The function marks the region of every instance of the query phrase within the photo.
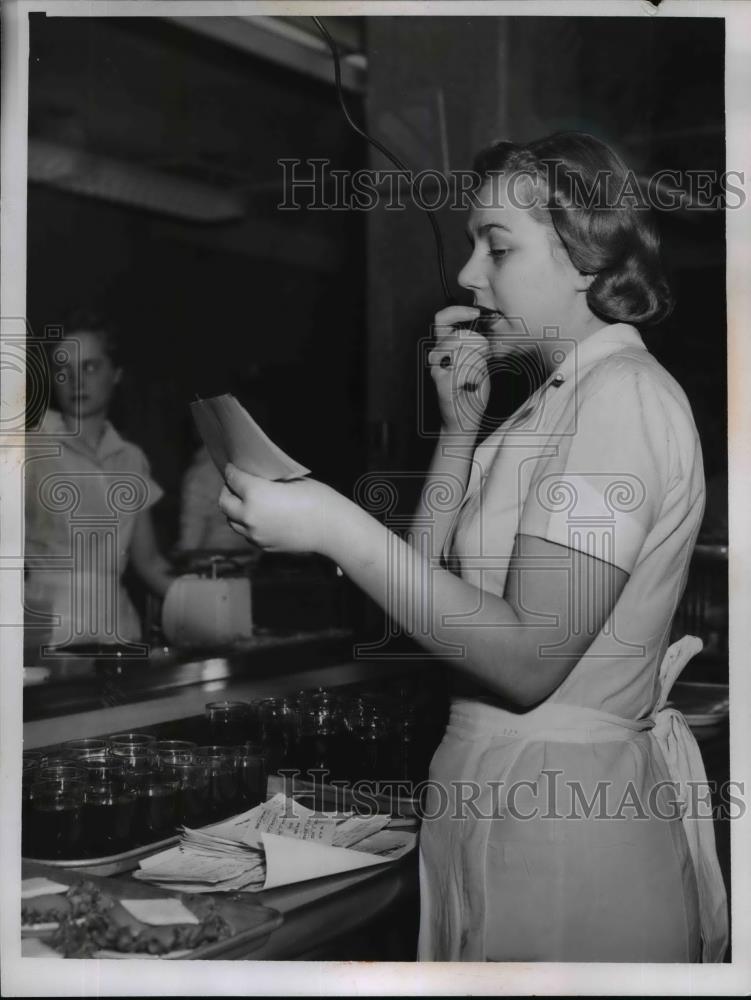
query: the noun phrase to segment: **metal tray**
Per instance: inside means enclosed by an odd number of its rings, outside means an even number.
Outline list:
[[[180,839],[178,834],[163,840],[140,846],[116,855],[97,858],[52,860],[32,858],[23,858],[23,861],[66,870],[70,870],[84,874],[100,876],[110,876],[128,872],[138,867],[140,860],[165,849],[177,843]]]

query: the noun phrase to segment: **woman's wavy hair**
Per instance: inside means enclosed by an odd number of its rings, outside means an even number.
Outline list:
[[[560,132],[524,145],[501,139],[479,153],[473,166],[482,183],[500,173],[523,175],[527,187],[537,192],[535,200],[523,202],[536,220],[553,228],[579,273],[595,276],[586,293],[588,306],[595,315],[607,322],[622,322],[638,325],[652,325],[668,317],[674,302],[662,266],[659,238],[650,207],[642,195],[635,176],[606,144],[586,133]]]

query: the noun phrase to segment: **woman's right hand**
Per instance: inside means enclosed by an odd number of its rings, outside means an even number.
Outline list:
[[[437,390],[443,429],[453,434],[476,435],[488,402],[490,383],[486,359],[491,349],[485,336],[467,329],[457,329],[456,324],[476,319],[481,313],[476,307],[456,305],[444,308],[435,315],[434,324],[436,344],[428,356],[431,374]]]

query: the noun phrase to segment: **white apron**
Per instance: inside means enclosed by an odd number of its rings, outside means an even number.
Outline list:
[[[522,716],[478,701],[455,700],[443,745],[443,753],[456,739],[474,780],[483,790],[481,802],[487,806],[492,792],[488,782],[503,782],[526,745],[539,742],[593,744],[633,740],[640,734],[648,731],[654,754],[662,756],[682,802],[686,801],[686,781],[707,782],[699,748],[682,714],[666,704],[672,685],[689,659],[701,649],[702,641],[688,635],[669,648],[660,666],[658,697],[651,716],[636,720],[623,719],[596,709],[548,701]],[[485,961],[489,957],[486,936],[487,886],[487,851],[491,827],[504,820],[474,819],[425,820],[420,848],[421,913],[418,961]],[[712,820],[688,815],[682,808],[682,824],[695,876],[703,962],[721,962],[729,941],[726,894],[717,858]],[[442,777],[431,768],[431,780],[440,782]]]

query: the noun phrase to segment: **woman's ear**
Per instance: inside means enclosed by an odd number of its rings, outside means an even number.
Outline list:
[[[577,282],[576,287],[578,291],[586,292],[590,287],[596,276],[596,274],[587,274],[579,271],[577,278]]]
[[[118,367],[115,371],[113,382],[116,385],[120,383],[122,377],[123,371],[122,367]]]

